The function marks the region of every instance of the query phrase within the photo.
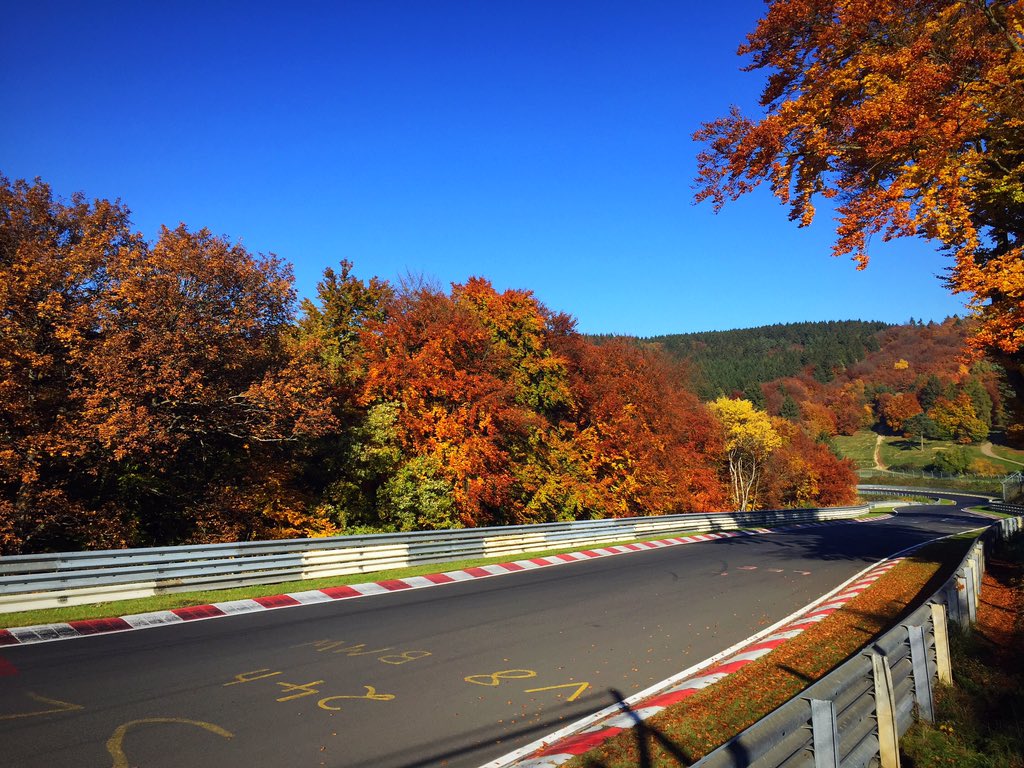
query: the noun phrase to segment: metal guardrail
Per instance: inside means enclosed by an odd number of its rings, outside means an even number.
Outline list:
[[[901,486],[882,484],[858,484],[857,489],[859,494],[889,494],[898,493],[915,496],[924,497],[934,494],[939,494],[993,498],[990,494],[974,491],[959,489],[945,489],[922,486]]]
[[[869,512],[869,505],[821,509],[774,510],[740,513],[697,513],[514,526],[318,538],[0,557],[0,613],[75,605],[180,592],[286,582],[375,571],[463,559],[510,555],[565,547],[590,546],[616,541],[667,536],[683,533],[759,527],[851,518]]]
[[[933,687],[936,681],[952,682],[946,620],[966,629],[975,621],[985,560],[984,542],[993,535],[1007,537],[1022,530],[1022,517],[1000,519],[972,547],[953,576],[927,602],[873,644],[773,712],[694,764],[694,768],[865,768],[871,764],[887,768],[898,767],[898,741],[917,716],[927,721],[934,721]]]
[[[991,510],[1013,516],[1024,516],[1024,503],[990,503],[988,506]]]

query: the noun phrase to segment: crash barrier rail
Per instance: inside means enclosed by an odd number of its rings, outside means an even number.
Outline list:
[[[970,496],[992,498],[989,494],[973,491],[924,487],[870,484],[857,484],[857,490],[860,495],[871,494],[903,494],[911,496],[928,497],[937,494],[942,494],[962,496]]]
[[[985,562],[985,543],[995,536],[1006,538],[1021,531],[1021,517],[997,521],[971,548],[953,576],[922,606],[871,645],[794,698],[694,764],[694,768],[859,768],[871,765],[899,768],[898,741],[917,717],[933,723],[935,715],[933,692],[936,681],[950,683],[952,678],[946,621],[965,629],[975,622]]]
[[[1024,503],[1001,503],[997,502],[987,505],[989,509],[1004,514],[1014,516],[1024,516]]]
[[[152,596],[161,594],[285,582],[376,571],[462,559],[492,557],[693,532],[762,527],[852,518],[869,512],[870,504],[838,508],[773,510],[738,513],[695,513],[512,526],[232,543],[0,557],[0,613]]]

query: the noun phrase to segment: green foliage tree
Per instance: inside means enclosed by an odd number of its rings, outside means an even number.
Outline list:
[[[971,462],[969,453],[965,448],[957,446],[949,448],[936,454],[936,456],[931,466],[932,470],[940,473],[961,475],[967,473]]]
[[[920,441],[920,445],[923,451],[925,439],[931,439],[935,440],[948,439],[945,435],[946,433],[936,424],[937,423],[922,412],[907,419],[903,423],[902,428],[904,433]]]
[[[784,399],[779,413],[782,417],[792,421],[797,421],[800,419],[801,415],[800,409],[796,402],[791,396],[787,394]]]
[[[918,393],[918,399],[921,406],[925,411],[930,410],[939,398],[947,395],[946,387],[936,374],[930,374]]]

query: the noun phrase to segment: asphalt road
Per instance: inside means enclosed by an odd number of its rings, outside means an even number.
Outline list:
[[[102,636],[0,650],[0,763],[6,766],[102,766],[156,768],[163,766],[478,766],[614,701],[613,690],[627,696],[714,654],[793,612],[874,562],[920,541],[985,524],[983,519],[957,512],[959,505],[977,502],[960,496],[957,506],[917,507],[890,520],[824,526],[783,533],[678,546],[425,589]]]

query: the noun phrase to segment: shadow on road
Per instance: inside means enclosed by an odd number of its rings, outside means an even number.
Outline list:
[[[640,768],[651,768],[654,764],[651,752],[651,747],[653,743],[657,744],[681,766],[690,766],[693,761],[691,756],[676,745],[666,736],[637,715],[634,709],[627,704],[620,691],[613,689],[609,690],[623,712],[631,717],[634,723],[632,733],[638,753],[635,764]],[[598,760],[588,759],[585,764],[589,768],[606,768],[606,764]],[[660,759],[658,765],[665,765],[664,761]]]

